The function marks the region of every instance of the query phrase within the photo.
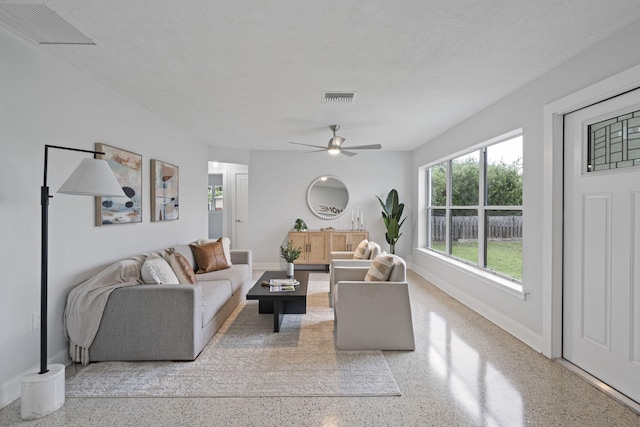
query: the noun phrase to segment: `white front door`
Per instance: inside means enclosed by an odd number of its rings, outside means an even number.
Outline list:
[[[248,235],[249,231],[248,180],[248,173],[237,173],[235,176],[235,218],[234,249],[249,249],[249,242]]]
[[[563,290],[563,357],[635,401],[640,402],[640,89],[565,116],[564,163],[564,267]],[[590,149],[589,131],[595,136]],[[604,170],[605,165],[613,165],[618,168]]]

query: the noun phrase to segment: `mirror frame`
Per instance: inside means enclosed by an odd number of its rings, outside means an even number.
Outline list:
[[[307,193],[307,203],[309,208],[313,214],[322,219],[329,220],[336,219],[343,215],[347,210],[349,206],[350,202],[350,197],[348,188],[344,181],[340,178],[336,176],[330,175],[322,175],[311,182],[308,188]],[[311,191],[317,183],[323,179],[321,178],[334,179],[342,183],[347,194],[347,202],[343,210],[339,213],[332,215],[316,212],[313,207],[310,199]]]

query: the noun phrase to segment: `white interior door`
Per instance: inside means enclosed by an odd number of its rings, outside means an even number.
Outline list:
[[[234,247],[237,249],[249,249],[249,244],[248,234],[249,232],[249,214],[248,179],[248,173],[237,173],[235,176],[235,215],[234,224],[235,228],[234,239]]]
[[[639,403],[640,400],[640,89],[565,116],[564,173],[564,265],[563,291],[563,357]],[[597,128],[596,138],[589,149],[589,133]],[[617,169],[599,170],[607,164],[616,165]],[[589,162],[589,157],[598,158]]]

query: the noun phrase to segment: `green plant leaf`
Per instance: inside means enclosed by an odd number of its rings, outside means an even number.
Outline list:
[[[302,248],[293,246],[293,240],[288,241],[286,247],[281,245],[280,250],[280,256],[288,262],[294,262],[300,255],[302,251]]]
[[[383,221],[387,230],[385,234],[385,239],[390,246],[390,250],[394,253],[396,242],[402,234],[399,230],[406,218],[402,218],[405,205],[399,202],[399,198],[397,190],[393,189],[388,193],[385,204],[377,195],[376,197],[379,201],[383,210],[382,215]]]

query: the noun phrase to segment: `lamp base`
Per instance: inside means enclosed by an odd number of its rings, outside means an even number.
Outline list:
[[[65,402],[65,366],[61,364],[52,364],[48,366],[49,371],[43,374],[29,374],[24,377],[22,381],[21,398],[21,416],[23,420],[31,420],[43,417],[54,412],[63,406]]]

